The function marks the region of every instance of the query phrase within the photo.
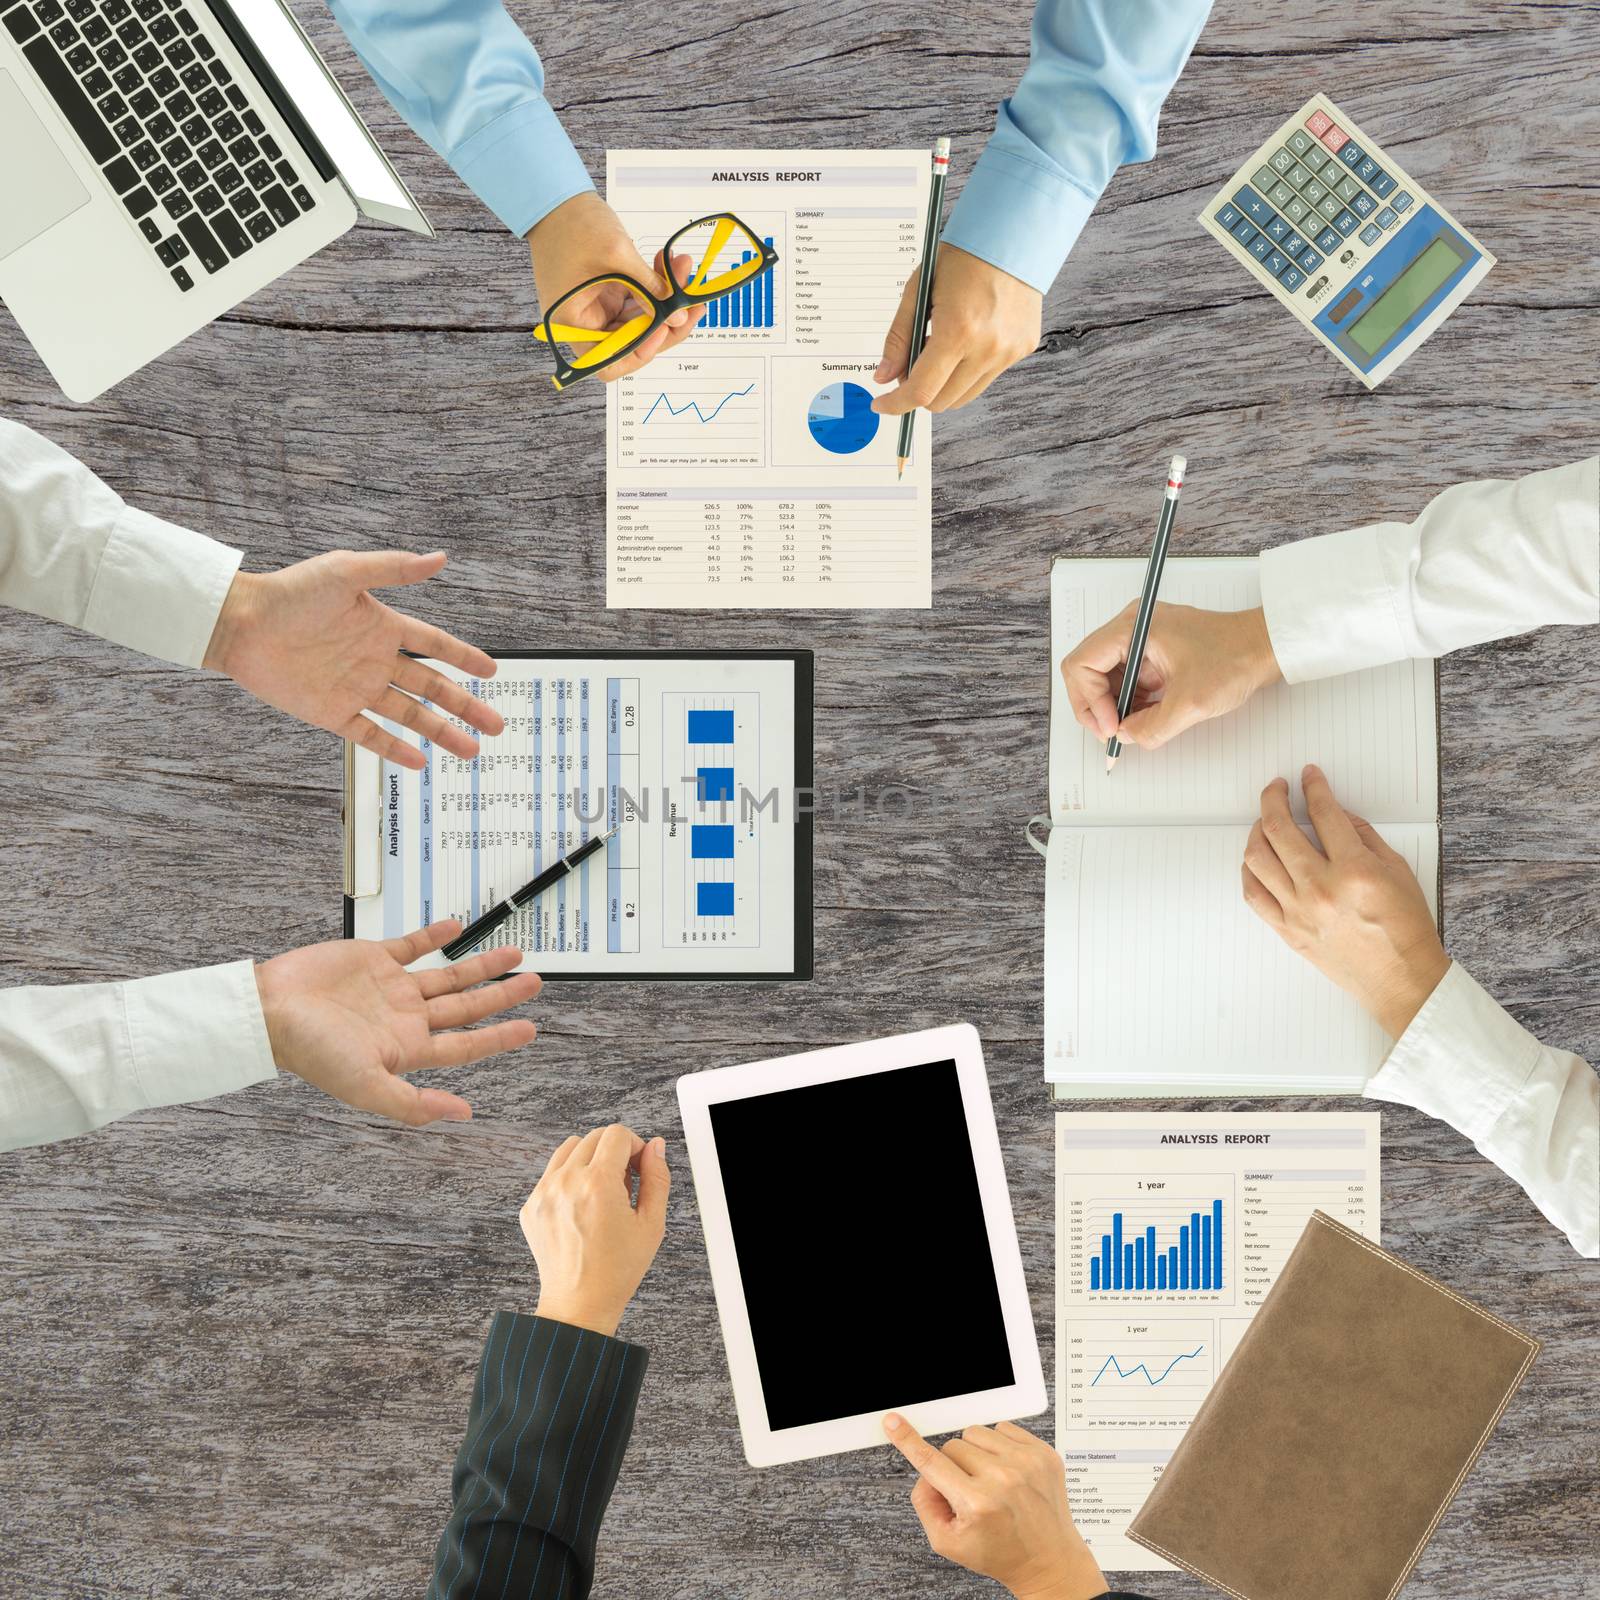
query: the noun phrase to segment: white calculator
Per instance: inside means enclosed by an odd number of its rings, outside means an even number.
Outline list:
[[[1495,259],[1394,160],[1325,97],[1318,94],[1274,132],[1213,199],[1199,219],[1203,228],[1227,248],[1370,389],[1382,382],[1436,330],[1493,266]]]

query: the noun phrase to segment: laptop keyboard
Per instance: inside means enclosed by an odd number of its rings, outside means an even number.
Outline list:
[[[183,0],[0,0],[0,18],[176,286],[185,293],[194,287],[194,268],[213,275],[315,206],[313,197]]]

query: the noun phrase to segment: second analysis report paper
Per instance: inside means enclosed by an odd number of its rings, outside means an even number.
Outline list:
[[[888,388],[872,380],[904,283],[917,270],[930,181],[929,151],[623,151],[607,152],[607,196],[648,261],[690,220],[730,210],[772,245],[780,259],[755,292],[748,287],[723,298],[683,345],[607,387],[607,606],[614,608],[930,607],[931,603],[931,417],[919,412],[906,476],[896,480],[898,420],[871,412],[871,399]]]
[[[1171,1570],[1170,1565],[1125,1534],[1316,1209],[1379,1242],[1379,1113],[1069,1113],[1057,1114],[1057,1249],[1056,1444],[1065,1459],[1069,1497],[1079,1529],[1105,1571]]]

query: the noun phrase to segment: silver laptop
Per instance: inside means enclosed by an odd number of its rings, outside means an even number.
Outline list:
[[[290,13],[276,0],[0,0],[0,295],[69,399],[90,400],[346,232],[359,212],[432,237],[433,229]]]

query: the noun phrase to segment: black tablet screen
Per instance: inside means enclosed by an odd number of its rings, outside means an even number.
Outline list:
[[[710,1116],[770,1427],[773,1431],[1012,1384],[1012,1370],[955,1061],[948,1060],[711,1105]]]

